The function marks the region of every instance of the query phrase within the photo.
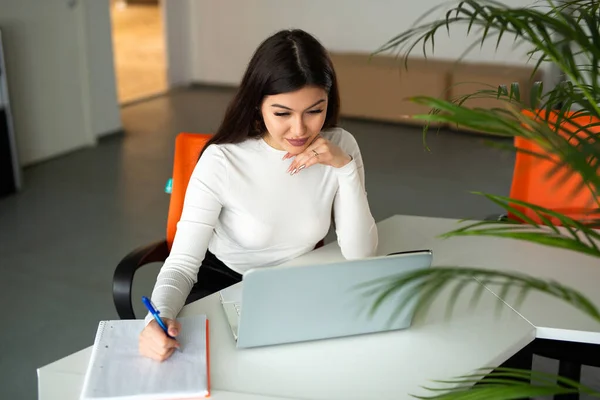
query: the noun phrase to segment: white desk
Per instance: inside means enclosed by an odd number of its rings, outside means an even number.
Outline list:
[[[53,399],[69,399],[78,400],[83,382],[83,373],[87,367],[91,351],[91,348],[87,348],[38,370],[38,397],[40,400]],[[264,396],[255,395],[218,390],[212,390],[211,399],[218,400],[290,400],[289,398]]]
[[[473,267],[509,271],[516,271],[547,280],[553,280],[582,293],[595,305],[600,308],[600,260],[596,257],[522,241],[479,236],[453,237],[445,239],[435,238],[441,234],[458,228],[462,226],[454,219],[407,216],[395,216],[382,222],[381,234],[386,238],[382,244],[390,249],[397,245],[395,240],[388,242],[388,237],[394,237],[396,232],[403,232],[400,236],[403,241],[408,232],[413,232],[420,240],[424,240],[422,245],[434,249],[435,265]],[[600,344],[600,324],[587,315],[561,300],[533,290],[521,305],[517,305],[517,290],[503,296],[503,300],[513,307],[536,327],[536,337],[541,338],[587,343]],[[490,290],[501,297],[501,291],[496,287],[489,286]]]
[[[485,291],[479,305],[474,311],[468,309],[466,302],[459,303],[451,319],[445,320],[445,309],[448,293],[438,298],[425,318],[416,319],[412,328],[407,330],[345,338],[252,349],[237,350],[217,295],[213,295],[187,306],[181,315],[204,313],[210,318],[211,354],[211,385],[214,390],[213,398],[221,400],[221,391],[236,392],[305,399],[396,399],[411,398],[409,394],[424,393],[419,386],[429,385],[431,380],[456,377],[486,366],[497,366],[534,339],[534,327],[505,305],[498,318],[493,311],[498,299],[490,292]],[[78,398],[90,352],[88,348],[38,370],[40,400],[74,400]],[[240,394],[239,400],[247,400]]]
[[[600,328],[558,301],[552,301],[548,296],[531,294],[521,309],[523,317],[501,302],[502,312],[496,315],[497,297],[490,291],[485,291],[475,311],[468,308],[469,293],[465,289],[451,319],[445,319],[445,313],[449,292],[441,293],[425,318],[417,318],[410,330],[254,349],[236,350],[217,297],[213,295],[185,307],[181,315],[204,313],[211,319],[211,377],[214,398],[249,400],[270,399],[262,397],[248,398],[242,393],[293,398],[318,399],[410,398],[410,394],[424,394],[422,386],[432,386],[431,379],[446,379],[469,373],[478,368],[497,366],[538,336],[559,334],[574,340],[596,343],[595,339],[600,333]],[[544,247],[504,239],[464,237],[441,240],[435,236],[457,227],[456,220],[405,216],[395,216],[379,223],[380,254],[425,248],[434,250],[434,265],[476,266],[494,268],[512,268],[536,275],[554,277],[581,290],[594,301],[599,300],[600,294],[589,290],[594,281],[600,282],[600,266],[594,264],[594,259],[573,253],[550,251]],[[89,348],[38,369],[40,399],[77,399],[89,355]],[[331,244],[289,263],[294,264],[335,261],[342,258],[336,244]],[[561,267],[566,260],[577,265],[577,273],[571,269],[565,272]],[[579,270],[583,270],[583,278],[578,278]],[[475,250],[474,243],[483,246]],[[537,272],[544,267],[543,274]]]

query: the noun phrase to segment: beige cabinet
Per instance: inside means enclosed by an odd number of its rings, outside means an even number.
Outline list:
[[[436,59],[410,58],[407,69],[402,59],[389,56],[375,56],[370,58],[368,54],[356,53],[332,53],[331,56],[337,73],[340,90],[342,116],[415,124],[421,123],[412,118],[413,115],[427,113],[429,108],[410,102],[411,96],[432,96],[446,99],[450,99],[482,89],[495,89],[502,83],[510,87],[512,82],[519,82],[523,94],[528,93],[532,81],[541,79],[541,73],[537,73],[531,81],[532,68],[521,66],[447,61]],[[499,102],[493,99],[471,99],[465,105],[488,108],[498,106]]]

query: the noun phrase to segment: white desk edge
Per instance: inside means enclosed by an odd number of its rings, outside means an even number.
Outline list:
[[[442,249],[453,249],[434,237],[448,230],[447,228],[458,221],[451,219],[397,215],[377,223],[380,230],[380,254],[406,249],[429,248],[434,250],[434,254]],[[87,364],[88,348],[38,369],[40,399],[54,399],[53,392],[56,387],[48,382],[64,379],[82,379],[81,371],[82,363]],[[585,342],[600,344],[600,327],[595,331],[538,326],[536,327],[528,321],[526,315],[519,315],[532,329],[505,350],[510,350],[513,354],[529,343],[534,337]],[[334,261],[340,257],[333,249],[337,249],[337,244],[333,243],[289,263],[293,264]],[[256,400],[263,399],[267,400],[288,399],[292,397],[277,397],[262,395],[252,395],[226,390],[213,390],[213,398],[222,399]],[[420,233],[418,227],[425,221],[431,226]],[[488,289],[494,296],[499,298],[496,292]],[[512,310],[510,304],[505,301],[505,305]],[[500,363],[504,360],[496,360]],[[53,377],[56,379],[45,379]]]

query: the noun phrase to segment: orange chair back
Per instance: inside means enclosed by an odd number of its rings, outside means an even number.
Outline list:
[[[582,222],[598,218],[593,192],[586,187],[581,189],[582,177],[578,174],[565,175],[571,172],[564,169],[549,178],[547,174],[557,167],[553,160],[557,160],[556,156],[549,154],[538,145],[531,141],[522,137],[515,137],[515,147],[547,156],[552,160],[542,159],[537,156],[521,152],[517,152],[510,197],[514,199],[528,202],[555,211]],[[575,125],[568,123],[562,123],[557,132],[567,138],[572,136],[578,130]],[[533,211],[515,204],[511,205],[539,224],[543,224],[543,220],[536,215]],[[585,126],[599,121],[590,117],[575,117],[574,121],[580,125]],[[550,123],[555,124],[558,116],[554,112],[548,119]],[[509,213],[509,218],[524,221],[513,213]],[[552,224],[561,225],[560,221],[555,218],[551,218]],[[535,117],[531,111],[522,111],[530,118]],[[589,131],[600,132],[600,127],[592,127]],[[544,111],[538,111],[539,118],[544,118]],[[586,135],[586,132],[578,132],[577,135]]]
[[[181,133],[176,137],[173,167],[171,196],[168,213],[166,238],[168,246],[170,250],[175,236],[177,225],[181,217],[186,190],[192,173],[195,167],[201,152],[212,135],[208,134]]]

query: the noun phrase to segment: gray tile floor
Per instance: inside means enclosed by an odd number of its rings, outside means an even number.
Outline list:
[[[170,176],[174,138],[178,132],[214,132],[233,92],[227,89],[197,88],[193,90],[183,90],[123,108],[122,117],[126,132],[125,136],[105,139],[96,147],[79,151],[26,169],[24,173],[24,190],[19,195],[0,199],[0,303],[4,320],[0,335],[0,399],[36,399],[36,368],[58,359],[92,344],[98,321],[117,317],[111,298],[111,281],[114,267],[126,253],[136,247],[163,237],[169,198],[163,191],[165,183]],[[475,190],[508,195],[514,158],[511,154],[485,146],[481,136],[451,132],[430,133],[427,139],[432,151],[424,151],[420,128],[345,119],[341,124],[355,135],[363,153],[370,204],[375,218],[380,220],[397,213],[449,217],[480,217],[501,212],[496,206],[469,192]],[[134,294],[149,293],[159,265],[153,265],[140,273],[134,286]],[[541,367],[553,368],[550,364],[541,362]]]

